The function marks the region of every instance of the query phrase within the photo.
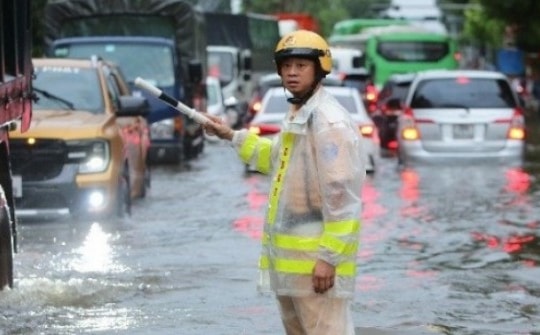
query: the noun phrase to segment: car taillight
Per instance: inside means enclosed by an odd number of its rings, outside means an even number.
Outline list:
[[[260,101],[256,101],[252,106],[252,114],[254,115],[258,113],[261,108],[261,103]]]
[[[416,125],[414,118],[413,113],[411,108],[404,108],[403,115],[401,121],[403,125],[401,131],[401,137],[405,140],[411,140],[411,141],[420,139],[420,133]]]
[[[377,98],[377,90],[375,86],[373,85],[368,85],[366,88],[365,99],[369,102],[375,102]]]
[[[374,135],[375,129],[373,125],[361,125],[359,126],[360,132],[363,137],[370,138]]]
[[[183,117],[179,116],[176,116],[174,119],[174,128],[178,134],[183,134],[185,129],[184,130],[184,126]]]
[[[508,131],[507,138],[509,139],[520,140],[524,140],[525,138],[525,130],[524,117],[522,111],[519,109],[515,109],[512,118],[510,122],[510,127]]]

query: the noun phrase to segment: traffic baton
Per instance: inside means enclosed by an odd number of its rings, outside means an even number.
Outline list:
[[[186,115],[190,118],[201,124],[205,124],[211,120],[205,116],[201,113],[168,95],[158,88],[139,77],[137,77],[134,82],[136,86],[143,89],[147,91],[160,100],[166,103],[182,113]]]

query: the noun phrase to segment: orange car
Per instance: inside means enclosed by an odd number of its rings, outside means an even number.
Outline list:
[[[131,199],[145,196],[150,178],[150,171],[146,163],[149,144],[149,130],[145,117],[148,112],[148,105],[145,98],[132,96],[122,75],[117,67],[100,59],[95,57],[87,60],[41,58],[33,60],[35,76],[32,86],[38,101],[34,102],[32,124],[27,132],[12,131],[10,145],[17,212],[18,216],[97,215],[116,214],[120,216],[131,213]]]

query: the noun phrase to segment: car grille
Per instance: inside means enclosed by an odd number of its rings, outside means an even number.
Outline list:
[[[25,139],[10,139],[10,144],[11,166],[13,174],[22,176],[23,180],[28,181],[42,181],[52,179],[60,174],[66,161],[67,153],[67,148],[65,142],[61,140],[45,139],[37,139],[35,144],[29,145]]]

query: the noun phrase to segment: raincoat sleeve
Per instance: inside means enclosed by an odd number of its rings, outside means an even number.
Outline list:
[[[273,164],[272,163],[276,155],[277,141],[277,136],[273,139],[262,137],[250,132],[246,129],[235,131],[232,141],[232,143],[236,150],[241,160],[246,164],[253,167],[258,171],[264,174],[268,174],[272,169]]]
[[[351,260],[351,257],[355,257],[358,247],[360,227],[361,201],[361,186],[365,176],[365,169],[361,153],[361,146],[360,139],[357,129],[346,122],[338,122],[332,124],[315,135],[316,161],[322,200],[322,211],[324,223],[324,230],[319,243],[319,258],[331,264],[337,266]]]

